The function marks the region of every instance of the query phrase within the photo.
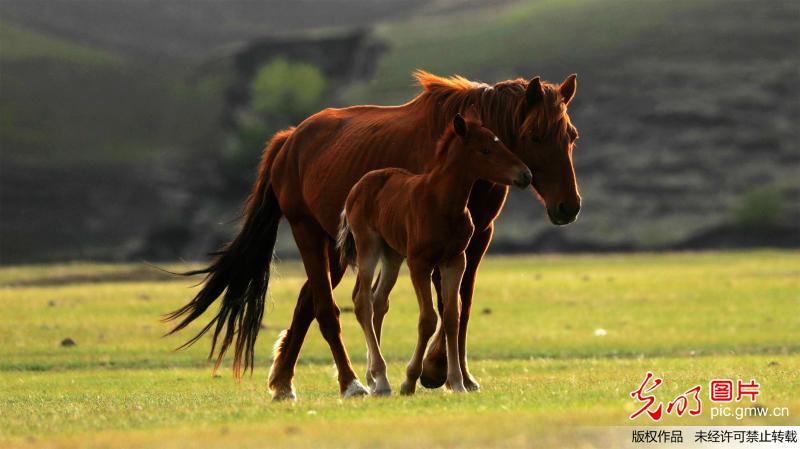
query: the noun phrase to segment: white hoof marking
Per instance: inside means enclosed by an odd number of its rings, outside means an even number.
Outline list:
[[[369,395],[369,392],[358,379],[354,379],[348,386],[343,395],[344,398],[347,399],[355,397]]]

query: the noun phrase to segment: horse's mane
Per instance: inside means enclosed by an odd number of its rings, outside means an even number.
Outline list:
[[[566,136],[570,123],[558,86],[550,83],[543,83],[544,98],[531,109],[525,100],[525,93],[529,82],[523,79],[507,80],[491,85],[469,80],[461,76],[441,77],[418,69],[413,75],[417,82],[424,90],[414,101],[428,109],[430,130],[439,130],[457,113],[462,113],[469,107],[474,105],[485,125],[497,133],[505,143],[511,144],[519,138],[521,133],[531,132],[540,138],[547,138],[553,135]]]

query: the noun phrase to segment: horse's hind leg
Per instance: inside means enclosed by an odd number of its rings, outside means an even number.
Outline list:
[[[401,386],[401,394],[409,395],[414,393],[416,389],[416,383],[422,371],[422,361],[428,341],[436,329],[437,319],[431,296],[431,278],[432,266],[424,261],[408,258],[408,265],[418,302],[420,311],[418,327],[418,339],[416,347],[406,371],[407,378]]]
[[[295,308],[292,320],[289,328],[282,332],[275,344],[273,365],[270,371],[268,385],[275,401],[290,400],[296,400],[296,396],[292,381],[295,368],[303,342],[311,323],[314,319],[314,312],[313,301],[309,281],[306,281],[302,287]],[[333,288],[341,281],[346,268],[340,266],[338,255],[332,250],[329,254],[331,281]]]
[[[329,344],[338,372],[338,379],[341,394],[346,397],[368,394],[366,388],[359,382],[351,364],[342,339],[339,317],[340,311],[333,297],[331,279],[331,270],[341,270],[339,263],[331,264],[329,257],[329,250],[334,252],[330,238],[316,222],[309,219],[290,220],[291,227],[307,273],[309,285],[313,297],[314,315],[318,322],[322,335]]]
[[[314,318],[313,301],[308,280],[303,286],[299,295],[290,327],[282,332],[275,345],[273,365],[270,371],[268,385],[275,401],[290,400],[297,400],[292,381],[295,367],[303,341],[310,325]]]
[[[373,381],[369,383],[373,394],[380,395],[387,395],[392,392],[386,374],[386,364],[381,354],[375,330],[373,326],[373,313],[372,282],[381,251],[379,239],[363,233],[353,233],[356,241],[358,264],[358,271],[357,290],[354,295],[355,313],[364,333],[368,351],[368,375]]]

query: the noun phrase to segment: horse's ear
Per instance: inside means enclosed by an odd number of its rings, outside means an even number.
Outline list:
[[[471,104],[466,110],[464,115],[465,119],[475,122],[480,122],[480,115],[475,105]]]
[[[463,138],[466,137],[467,131],[467,125],[464,119],[458,112],[453,119],[453,126],[456,134]]]
[[[529,106],[532,106],[541,101],[544,95],[544,92],[540,77],[537,76],[530,81],[526,90],[526,100]]]
[[[564,104],[568,104],[574,96],[576,91],[576,82],[577,74],[570,74],[564,81],[560,86],[559,91],[563,99]]]

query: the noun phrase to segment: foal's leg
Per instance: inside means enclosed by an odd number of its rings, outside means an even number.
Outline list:
[[[362,234],[360,238],[356,237],[358,264],[358,289],[354,296],[355,308],[355,313],[364,333],[368,351],[368,374],[373,380],[371,387],[373,393],[377,395],[387,395],[392,392],[386,374],[386,365],[381,353],[373,325],[373,309],[372,290],[371,286],[376,266],[379,259],[380,243],[374,239],[370,239]]]
[[[384,248],[382,253],[381,264],[381,269],[378,281],[373,293],[374,315],[373,323],[378,341],[380,344],[383,320],[389,309],[389,296],[396,283],[403,259],[401,255],[389,248]]]
[[[426,262],[409,259],[408,264],[412,282],[416,293],[420,311],[418,329],[418,341],[414,352],[406,371],[407,377],[401,386],[401,394],[409,395],[414,393],[416,389],[416,383],[422,371],[422,361],[428,341],[436,329],[437,319],[436,312],[433,306],[430,287],[432,266]]]
[[[443,328],[446,336],[447,356],[447,382],[453,392],[463,392],[467,391],[464,385],[460,363],[459,346],[459,326],[461,311],[461,304],[459,291],[466,264],[466,256],[462,253],[444,264],[440,264],[441,282],[443,297]]]
[[[403,257],[391,249],[384,246],[381,257],[381,269],[376,282],[372,290],[373,312],[373,328],[379,345],[380,345],[383,320],[389,308],[389,295],[391,291],[396,283],[399,271],[403,261]],[[368,367],[366,378],[368,384],[372,389],[374,381]],[[369,368],[370,364],[369,352],[367,358]]]
[[[473,234],[466,252],[467,264],[460,288],[462,305],[459,327],[459,351],[464,384],[468,391],[480,391],[480,385],[469,372],[467,364],[467,332],[478,269],[492,238],[493,227],[491,224],[487,229]],[[421,384],[427,388],[438,388],[446,382],[447,368],[446,348],[444,331],[441,327],[434,336],[423,364],[423,372],[421,376]],[[437,293],[439,314],[443,314],[443,307],[440,277],[434,272],[434,283]]]
[[[420,381],[423,386],[427,388],[438,388],[445,384],[447,377],[446,340],[443,326],[437,329],[429,346],[423,362],[423,370],[421,374]],[[439,267],[435,267],[432,278],[437,300],[437,309],[440,317],[443,317],[444,310],[443,295],[441,285],[441,276]]]

